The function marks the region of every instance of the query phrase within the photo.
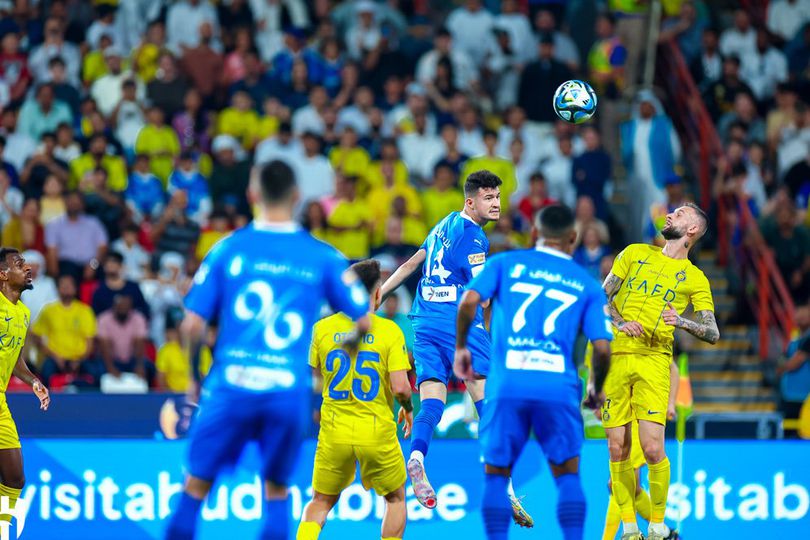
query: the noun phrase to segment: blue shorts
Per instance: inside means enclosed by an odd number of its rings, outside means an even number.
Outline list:
[[[488,399],[485,403],[483,415],[479,428],[479,434],[485,463],[497,467],[510,467],[514,465],[533,431],[548,461],[555,465],[559,465],[570,459],[580,455],[584,437],[582,416],[578,405],[560,402],[511,399]]]
[[[191,428],[189,450],[189,471],[192,476],[209,481],[214,481],[220,472],[235,465],[248,441],[256,441],[259,447],[262,478],[279,485],[286,485],[293,472],[308,425],[309,404],[308,393],[292,392],[260,394],[246,393],[214,393],[203,400]]]
[[[421,318],[415,317],[412,319],[414,334],[414,345],[413,352],[416,366],[417,380],[417,387],[426,380],[438,380],[446,385],[453,373],[453,366],[456,342],[455,329],[455,321],[449,322],[443,322],[434,318]],[[482,377],[486,377],[489,373],[490,351],[491,344],[489,333],[481,326],[475,326],[470,329],[467,345],[472,355],[473,370]]]

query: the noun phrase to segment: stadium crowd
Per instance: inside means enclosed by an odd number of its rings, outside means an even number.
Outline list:
[[[289,0],[97,0],[0,0],[0,226],[3,245],[21,249],[35,270],[35,288],[22,296],[32,313],[30,360],[52,388],[69,384],[109,390],[159,388],[184,391],[189,371],[177,337],[183,295],[200,260],[219,239],[252,219],[246,192],[251,166],[282,158],[296,170],[301,192],[300,224],[354,260],[376,256],[389,273],[418,247],[433,224],[464,204],[460,187],[469,173],[486,167],[503,179],[502,220],[488,231],[493,252],[527,245],[533,212],[557,200],[575,208],[581,242],[574,257],[597,277],[604,275],[616,250],[631,241],[657,241],[665,212],[691,197],[678,136],[656,93],[639,89],[650,5],[629,0],[375,1]],[[727,159],[719,164],[713,194],[750,207],[777,256],[777,262],[798,303],[807,303],[810,290],[809,200],[810,196],[810,10],[804,0],[773,1],[763,28],[755,27],[745,11],[727,12],[703,2],[665,1],[660,39],[676,39],[725,144]],[[580,128],[556,120],[550,100],[560,82],[577,77],[591,81],[599,97],[598,119]],[[403,327],[408,338],[409,292],[402,287],[380,310]],[[615,180],[625,181],[626,215],[618,215],[613,204]]]

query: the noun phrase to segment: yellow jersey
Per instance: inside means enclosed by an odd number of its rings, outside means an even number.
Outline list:
[[[162,345],[157,354],[155,363],[157,371],[164,374],[167,386],[171,391],[181,393],[187,391],[192,377],[191,363],[178,341],[170,341]],[[200,350],[199,372],[201,376],[206,376],[212,363],[212,354],[209,347],[203,346]]]
[[[371,207],[364,199],[356,199],[352,201],[342,200],[334,207],[332,214],[328,217],[327,222],[331,227],[340,227],[351,228],[351,230],[338,231],[334,230],[329,232],[329,242],[347,258],[351,260],[363,259],[369,257],[370,241],[370,230],[365,226],[356,228],[362,224],[372,223],[373,217]]]
[[[68,361],[75,361],[82,360],[87,354],[88,340],[96,336],[97,329],[95,316],[90,306],[74,299],[68,307],[58,301],[48,304],[44,306],[33,326],[32,331],[44,340],[51,351]]]
[[[371,329],[365,337],[355,356],[351,358],[341,347],[342,338],[354,327],[352,321],[341,312],[321,320],[314,326],[310,355],[310,366],[321,371],[323,378],[323,403],[321,409],[321,436],[326,436],[331,443],[361,446],[374,446],[396,437],[396,424],[392,414],[393,400],[389,375],[393,371],[408,371],[410,367],[404,336],[395,322],[371,314]]]
[[[3,401],[5,400],[5,392],[26,338],[27,331],[30,321],[30,311],[21,300],[13,304],[4,294],[0,293],[0,333],[0,391]]]
[[[660,247],[644,244],[631,244],[616,257],[611,272],[624,282],[612,302],[624,320],[640,322],[645,332],[642,337],[630,337],[618,330],[614,330],[615,338],[611,346],[613,353],[652,353],[672,355],[674,327],[663,323],[662,314],[669,302],[680,315],[691,302],[695,312],[714,309],[710,285],[704,273],[687,259],[675,259],[665,256]]]

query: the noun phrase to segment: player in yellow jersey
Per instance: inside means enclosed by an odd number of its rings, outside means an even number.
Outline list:
[[[340,312],[318,322],[313,329],[310,364],[323,381],[321,419],[312,480],[313,498],[305,507],[296,540],[314,540],[318,538],[329,512],[337,502],[342,491],[353,482],[358,461],[363,487],[373,489],[386,500],[386,509],[382,524],[382,540],[402,538],[406,523],[405,482],[407,478],[404,459],[398,439],[392,411],[394,397],[401,406],[398,421],[404,423],[404,435],[409,436],[413,421],[410,383],[407,376],[410,365],[403,333],[395,323],[373,314],[380,302],[380,266],[377,260],[365,260],[350,266],[370,292],[371,327],[354,354],[344,351],[343,336],[353,328],[353,322]]]
[[[605,382],[605,400],[601,413],[608,440],[613,494],[620,509],[623,526],[623,540],[637,540],[643,538],[638,529],[634,504],[636,480],[630,454],[632,444],[631,423],[638,418],[639,439],[649,470],[651,512],[648,540],[662,540],[666,537],[663,525],[670,474],[670,465],[664,450],[664,431],[670,386],[669,373],[673,349],[674,328],[680,328],[709,343],[716,343],[719,338],[710,286],[704,274],[687,259],[689,250],[706,232],[709,220],[700,208],[689,202],[666,216],[666,226],[661,232],[666,242],[664,248],[643,244],[631,244],[617,257],[603,287],[607,295],[615,333],[611,369]],[[698,322],[680,316],[691,302]]]
[[[40,401],[40,408],[47,411],[50,401],[48,389],[31,373],[21,355],[30,321],[30,312],[20,299],[22,291],[33,288],[32,283],[33,278],[31,269],[17,249],[0,248],[0,315],[2,319],[0,329],[0,507],[13,511],[24,484],[24,475],[20,440],[6,400],[5,392],[12,374],[30,386]],[[0,522],[11,522],[12,514],[0,514]],[[8,531],[8,523],[2,523],[0,529]]]

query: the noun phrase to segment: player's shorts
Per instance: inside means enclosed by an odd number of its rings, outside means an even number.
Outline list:
[[[446,385],[452,375],[456,342],[455,329],[455,321],[443,322],[434,318],[425,318],[413,317],[414,347],[413,352],[416,366],[417,380],[417,386],[427,380],[438,380]],[[475,373],[485,378],[489,374],[490,352],[491,343],[489,334],[483,327],[477,325],[470,329],[467,345],[472,354],[472,363]]]
[[[611,358],[611,365],[604,385],[605,401],[602,407],[602,425],[607,428],[626,425],[636,419],[650,421],[665,425],[669,398],[671,355],[656,355],[614,354]]]
[[[514,465],[533,431],[548,461],[553,464],[558,465],[580,455],[584,437],[583,422],[579,404],[547,401],[498,399],[487,400],[479,428],[479,434],[485,463],[497,467],[510,467]]]
[[[21,448],[21,445],[15,422],[14,421],[7,403],[4,400],[0,406],[0,449],[6,449]]]
[[[632,443],[630,455],[630,460],[634,469],[638,469],[646,464],[646,460],[640,443],[638,421],[633,421],[631,424],[631,431]]]
[[[246,444],[253,439],[258,443],[260,453],[262,478],[279,485],[287,485],[296,463],[309,421],[309,393],[297,391],[260,394],[236,392],[213,394],[203,400],[191,428],[189,450],[189,471],[192,476],[212,482],[221,471],[233,467],[239,459]]]
[[[314,491],[328,495],[337,495],[354,482],[357,462],[359,465],[362,484],[366,490],[373,489],[380,495],[384,496],[397,490],[405,484],[407,476],[402,450],[396,437],[375,446],[360,446],[332,442],[323,437],[319,437],[315,455],[312,485]]]

